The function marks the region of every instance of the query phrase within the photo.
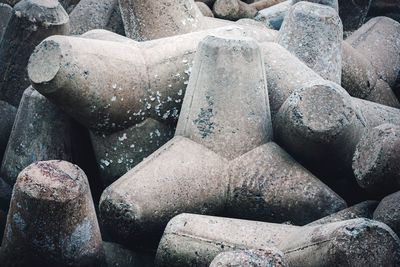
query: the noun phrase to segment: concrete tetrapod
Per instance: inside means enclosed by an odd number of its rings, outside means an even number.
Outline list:
[[[324,5],[302,1],[293,5],[289,10],[279,32],[277,43],[292,53],[323,78],[340,84],[342,72],[342,50],[343,32],[341,20],[337,12],[331,7]]]
[[[103,224],[114,239],[131,246],[152,245],[157,241],[169,219],[177,214],[188,211],[205,214],[223,214],[227,202],[231,201],[228,193],[230,186],[235,186],[238,191],[252,181],[256,184],[260,184],[260,198],[247,201],[247,205],[254,210],[257,205],[282,207],[282,213],[274,217],[260,209],[253,216],[264,219],[274,219],[280,222],[290,220],[303,224],[337,211],[346,207],[344,201],[273,143],[263,145],[272,139],[271,122],[268,106],[268,96],[265,83],[265,74],[259,49],[255,42],[244,39],[223,39],[216,37],[207,37],[200,45],[196,58],[176,133],[177,136],[105,190],[100,201],[100,211]],[[252,175],[245,176],[245,181],[241,181],[241,173],[234,169],[231,178],[227,173],[228,161],[239,157],[236,165],[245,164],[247,159],[254,156],[268,161],[277,168],[267,170],[261,167]],[[268,180],[290,186],[295,194],[285,194],[285,188],[277,186],[270,190],[269,185],[264,181]],[[238,216],[247,216],[240,213],[240,207],[233,205],[231,212]],[[293,211],[292,205],[297,205],[299,211],[304,208],[302,215]],[[304,197],[304,186],[308,187],[309,195]],[[251,151],[241,160],[240,156],[253,149],[257,151]],[[282,198],[274,198],[274,194],[283,194]],[[240,107],[233,111],[231,106]],[[245,71],[247,75],[237,75]],[[225,92],[229,87],[229,95]],[[144,244],[150,241],[154,243]]]
[[[315,226],[305,226],[301,227],[288,225],[259,222],[190,214],[181,214],[172,219],[166,228],[158,248],[156,259],[156,267],[167,266],[171,267],[184,266],[208,266],[220,252],[236,250],[261,249],[272,246],[282,251],[286,258],[289,266],[309,267],[314,266],[346,266],[350,267],[373,266],[398,266],[400,262],[400,240],[390,228],[382,223],[365,219],[357,219]]]
[[[22,171],[18,177],[13,193],[4,236],[0,253],[1,262],[6,266],[103,266],[104,256],[101,237],[92,198],[86,176],[80,168],[75,165],[62,161],[47,161],[34,163]]]
[[[391,124],[383,124],[367,131],[363,136],[358,145],[354,154],[352,167],[356,178],[359,185],[369,191],[374,193],[387,194],[400,190],[400,168],[398,164],[400,151],[400,126]]]
[[[72,123],[70,117],[65,114],[57,107],[30,86],[24,93],[19,107],[1,167],[0,175],[10,186],[14,184],[19,173],[29,165],[37,161],[41,161],[58,159],[72,161],[72,156],[71,152],[72,148]]]
[[[306,163],[323,169],[328,167],[333,168],[345,169],[346,173],[352,173],[351,167],[353,155],[357,145],[363,133],[368,129],[379,126],[382,122],[400,124],[400,110],[352,97],[340,86],[328,81],[320,81],[319,83],[305,84],[293,93],[281,107],[276,118],[274,126],[275,132],[278,142],[296,158],[300,158]]]
[[[254,38],[260,42],[272,40],[275,36],[275,32],[270,30],[243,26],[231,26],[218,29],[204,31],[163,39],[141,43],[120,43],[63,36],[54,36],[47,39],[38,46],[31,57],[28,67],[28,73],[34,88],[51,100],[82,124],[92,130],[111,133],[132,126],[150,116],[157,120],[176,121],[187,85],[193,59],[199,42],[209,34],[218,34],[230,36],[246,36]]]
[[[210,267],[231,267],[235,266],[252,267],[263,267],[267,266],[272,267],[284,267],[288,266],[284,257],[283,253],[275,249],[265,249],[261,250],[254,250],[236,251],[232,251],[222,252],[216,256],[212,262],[211,261]]]
[[[29,80],[26,72],[26,68],[30,56],[34,49],[42,40],[51,35],[58,34],[67,34],[69,30],[68,24],[69,20],[68,15],[57,0],[23,0],[14,6],[14,13],[10,19],[2,41],[0,44],[0,79],[0,99],[4,100],[17,107],[24,91],[29,85]]]

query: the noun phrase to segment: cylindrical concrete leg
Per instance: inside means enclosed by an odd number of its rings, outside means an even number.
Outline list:
[[[150,118],[142,122],[127,129],[109,135],[91,132],[91,140],[98,164],[101,177],[104,185],[108,186],[146,158],[173,137],[174,133],[174,129],[169,126]]]
[[[6,4],[0,3],[0,44],[1,42],[4,34],[8,25],[9,21],[11,18],[13,14],[13,10],[12,7]]]
[[[358,183],[363,188],[370,192],[379,193],[392,193],[400,189],[400,168],[399,164],[400,158],[400,126],[391,124],[384,124],[367,131],[363,136],[356,149],[353,160],[353,170]]]
[[[343,167],[351,173],[351,165],[354,152],[359,141],[366,129],[375,127],[383,122],[393,123],[397,124],[400,123],[400,110],[392,108],[356,98],[351,98],[345,90],[336,84],[326,81],[323,83],[312,85],[306,85],[292,94],[282,106],[276,118],[274,126],[277,139],[291,154],[314,166],[322,166],[326,165]]]
[[[276,114],[281,106],[286,100],[297,88],[301,88],[305,84],[323,82],[323,78],[313,71],[295,56],[278,44],[271,42],[260,44],[262,49],[268,86],[269,96],[269,100],[271,108],[271,114],[274,122]]]
[[[166,266],[170,267],[185,266],[207,266],[220,252],[247,249],[260,249],[273,246],[282,251],[290,266],[297,266],[301,267],[318,266],[324,267],[333,266],[361,267],[366,266],[398,266],[400,262],[400,240],[392,230],[384,224],[366,219],[357,219],[316,226],[307,226],[301,227],[207,216],[187,214],[181,214],[172,219],[166,228],[158,249],[155,262],[158,267]]]
[[[80,168],[67,162],[61,161],[47,161],[32,164],[21,172],[18,178],[14,189],[1,250],[1,261],[4,266],[102,266],[104,255],[101,237],[94,207],[86,176]]]
[[[378,201],[365,201],[335,213],[306,225],[308,226],[324,224],[348,220],[359,218],[364,218],[371,219],[373,218],[373,214],[375,209],[379,203]]]
[[[204,31],[153,41],[141,43],[122,43],[62,36],[56,36],[48,38],[37,47],[31,57],[28,67],[28,73],[34,87],[82,124],[91,129],[103,132],[114,132],[132,126],[150,116],[158,120],[176,121],[187,85],[193,59],[199,42],[208,35],[216,35],[242,37],[252,37],[261,42],[271,40],[275,37],[274,31],[246,26],[228,27]]]
[[[24,93],[19,107],[1,167],[0,175],[5,181],[11,185],[15,183],[18,175],[21,171],[33,162],[58,159],[70,161],[72,160],[71,150],[72,146],[71,134],[72,128],[70,117],[65,114],[47,99],[30,86]]]
[[[201,23],[202,15],[200,11],[192,0],[165,0],[159,1],[137,0],[119,0],[120,7],[124,24],[126,34],[128,37],[139,41],[150,40],[182,34],[201,30],[202,25]]]
[[[363,122],[360,118],[359,112],[352,102],[352,99],[345,90],[338,85],[327,81],[322,83],[310,86],[306,85],[292,94],[282,106],[276,117],[274,125],[276,136],[279,143],[297,158],[301,159],[316,166],[325,162],[330,162],[331,165],[344,164],[350,169],[354,151],[364,128]]]
[[[386,17],[377,17],[370,20],[359,29],[346,39],[346,41],[367,58],[375,68],[379,78],[387,82],[389,86],[393,86],[399,74],[400,70],[400,23]]]
[[[158,242],[163,230],[170,219],[181,212],[191,212],[205,214],[221,214],[225,204],[228,182],[223,172],[224,167],[228,162],[213,152],[190,140],[182,137],[175,137],[133,169],[115,182],[103,192],[100,202],[100,210],[102,225],[115,241],[125,244],[131,247],[144,247],[149,246],[154,247]]]
[[[237,20],[244,18],[254,18],[256,15],[258,10],[254,7],[245,3],[240,0],[217,0],[214,5],[213,7],[213,11],[216,17],[219,18],[236,21]]]
[[[250,266],[259,267],[263,266],[276,267],[284,267],[288,266],[284,257],[283,253],[278,250],[266,248],[262,250],[255,250],[233,251],[223,252],[217,255],[211,263],[209,267],[221,267],[244,266]]]
[[[230,162],[228,173],[230,181],[227,204],[227,209],[226,214],[230,217],[259,220],[277,223],[289,222],[298,225],[303,225],[346,208],[345,201],[287,154],[284,150],[274,143],[268,143],[253,150]]]
[[[260,49],[256,42],[250,39],[224,38],[209,36],[200,43],[192,71],[177,127],[176,135],[184,136],[208,148],[223,157],[231,160],[267,142],[272,140],[272,128],[267,87],[264,67]]]
[[[397,192],[387,196],[380,202],[373,215],[374,220],[376,220],[382,222],[386,224],[398,235],[400,235],[400,192]]]
[[[303,1],[294,5],[290,8],[279,32],[277,42],[301,60],[323,78],[340,84],[342,71],[342,51],[343,32],[341,20],[337,12],[332,8],[328,6]]]
[[[52,0],[44,1],[40,0],[24,0],[15,5],[14,10],[14,14],[10,20],[2,41],[0,44],[0,79],[0,99],[4,100],[17,107],[24,91],[29,85],[29,80],[27,76],[26,69],[29,58],[34,49],[42,40],[51,35],[58,34],[67,34],[69,30],[68,24],[69,20],[68,15],[57,0]]]
[[[9,140],[10,134],[11,133],[15,118],[17,111],[17,109],[11,105],[6,102],[0,100],[0,154],[0,162],[2,162],[3,156],[6,149],[7,144]]]

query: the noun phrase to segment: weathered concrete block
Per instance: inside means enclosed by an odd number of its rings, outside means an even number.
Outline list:
[[[12,7],[6,4],[4,4],[0,3],[0,44],[2,40],[10,19],[12,17],[13,11]]]
[[[278,35],[277,42],[301,60],[323,78],[340,84],[342,71],[342,52],[343,30],[341,21],[337,12],[329,6],[301,1],[290,8],[283,23]]]
[[[166,37],[198,31],[202,29],[202,24],[201,20],[203,16],[200,11],[192,0],[167,0],[159,1],[137,0],[119,0],[119,3],[126,34],[128,37],[139,41],[156,39]]]
[[[57,107],[30,86],[24,93],[19,107],[1,167],[0,175],[5,181],[11,185],[15,183],[18,175],[21,171],[32,163],[39,161],[59,159],[71,161],[72,159],[71,150],[72,146],[71,133],[71,121],[70,117],[66,115]]]
[[[256,29],[244,26],[237,26],[199,32],[158,40],[141,43],[127,44],[104,41],[62,36],[56,36],[48,38],[37,47],[30,60],[28,67],[28,73],[34,88],[55,103],[82,124],[91,129],[103,132],[114,132],[132,126],[148,117],[163,121],[176,121],[187,85],[192,62],[199,42],[205,37],[210,34],[226,36],[246,36],[254,38],[261,42],[270,40],[275,37],[275,32],[267,29]]]
[[[391,86],[393,86],[399,74],[400,68],[400,23],[397,22],[389,18],[383,17],[377,17],[370,20],[345,40],[368,59],[375,68],[379,78],[385,81]]]
[[[178,126],[175,135],[187,137],[176,137],[105,190],[101,199],[100,208],[102,220],[115,239],[133,246],[153,245],[144,243],[157,241],[168,220],[177,214],[188,211],[205,214],[223,214],[227,202],[232,201],[229,212],[237,216],[249,216],[249,212],[243,212],[243,206],[258,212],[251,215],[259,219],[269,219],[279,221],[292,220],[297,223],[306,223],[346,207],[343,200],[299,165],[276,145],[272,144],[259,147],[272,139],[267,90],[265,83],[265,74],[260,51],[255,42],[245,39],[226,39],[215,37],[207,37],[199,46]],[[249,200],[241,206],[249,182],[253,183],[263,198]],[[281,207],[283,211],[277,215],[266,212],[261,208],[257,209],[260,205]],[[273,196],[279,191],[284,193],[286,186],[300,194],[285,195],[278,199]],[[263,163],[259,166],[250,165],[257,170],[242,170],[249,160]],[[265,184],[268,179],[274,179],[277,184],[285,186],[271,189]],[[230,177],[224,169],[229,166],[228,161],[236,158]],[[304,209],[302,214],[296,212],[288,206],[300,206]],[[304,186],[308,187],[310,197],[304,196],[303,191]],[[243,192],[243,195],[235,196],[229,192],[230,188],[236,192]],[[288,177],[288,173],[298,173],[295,179]],[[277,168],[262,168],[271,165]],[[154,194],[161,197],[154,199]],[[232,105],[237,107],[233,112]],[[266,165],[262,159],[270,163]],[[248,150],[256,148],[247,154]],[[244,154],[243,158],[237,157]]]
[[[2,41],[0,44],[0,79],[0,99],[4,100],[17,107],[24,91],[29,85],[29,81],[26,71],[26,67],[30,56],[34,49],[42,40],[51,35],[68,33],[68,15],[59,3],[55,0],[41,1],[43,0],[24,0],[15,5],[13,15],[10,19]]]
[[[0,101],[0,152],[0,162],[2,161],[3,157],[9,138],[13,125],[17,111],[14,107],[6,102],[2,101]]]
[[[22,171],[18,177],[13,193],[0,255],[2,262],[5,266],[101,266],[104,259],[104,254],[101,237],[91,194],[86,176],[80,168],[65,161],[47,161],[34,163]]]
[[[345,220],[349,220],[359,218],[363,218],[372,219],[374,211],[379,203],[378,201],[365,201],[330,215],[306,225],[308,226],[324,224],[343,221]]]
[[[306,84],[291,95],[281,107],[274,124],[275,132],[278,142],[284,146],[291,154],[315,166],[323,166],[328,164],[331,166],[341,166],[351,172],[351,168],[352,158],[358,143],[363,133],[368,129],[380,125],[383,121],[396,124],[400,123],[400,110],[392,108],[356,98],[352,98],[345,90],[338,85],[327,81],[320,83]]]
[[[153,119],[149,118],[144,121],[129,128],[109,135],[91,132],[91,140],[98,164],[101,177],[104,185],[108,186],[138,164],[145,158],[151,154],[173,137],[174,133],[174,129],[171,127]]]
[[[210,149],[224,158],[231,160],[267,142],[272,140],[272,128],[265,72],[261,52],[257,43],[249,39],[228,39],[209,36],[200,43],[184,100],[180,118],[176,130],[176,135],[184,136]]]
[[[82,34],[90,30],[97,29],[106,29],[120,34],[125,35],[121,14],[120,15],[118,0],[81,0],[70,14],[71,34],[78,35]]]
[[[156,259],[156,266],[207,266],[221,252],[234,250],[253,249],[260,249],[273,246],[282,251],[286,258],[289,266],[376,266],[397,266],[400,261],[400,240],[392,230],[384,224],[366,219],[357,219],[323,225],[298,227],[294,226],[258,222],[207,216],[186,214],[181,214],[172,219],[168,225],[158,248]]]
[[[261,250],[255,250],[233,251],[223,252],[217,255],[211,263],[209,267],[221,267],[244,266],[250,266],[259,267],[263,266],[278,267],[283,267],[288,266],[284,257],[283,253],[275,249],[265,249]]]
[[[397,192],[387,196],[380,202],[373,215],[374,220],[376,220],[384,223],[387,225],[398,235],[400,234],[400,208],[399,204],[400,198],[400,192]]]
[[[165,226],[172,217],[188,210],[195,213],[216,214],[221,214],[225,204],[225,196],[228,182],[223,174],[223,168],[228,162],[210,150],[186,138],[180,137],[175,137],[133,169],[115,182],[103,192],[100,203],[100,208],[102,224],[115,241],[132,246],[153,246],[157,244]]]
[[[294,224],[299,225],[303,225],[346,208],[346,203],[334,192],[298,163],[280,147],[276,144],[271,142],[261,146],[237,158],[229,163],[228,167],[229,187],[226,204],[226,210],[225,214],[231,217],[266,221],[270,222],[281,223],[289,221]]]
[[[400,168],[398,164],[400,151],[400,126],[391,124],[384,124],[367,131],[363,136],[358,145],[354,154],[353,163],[353,170],[358,183],[360,186],[368,191],[376,193],[384,193],[382,194],[392,193],[400,189]]]

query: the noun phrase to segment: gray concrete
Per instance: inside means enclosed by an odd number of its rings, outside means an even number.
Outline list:
[[[388,194],[400,190],[400,168],[398,162],[399,162],[400,148],[400,126],[391,124],[383,124],[367,131],[363,136],[356,148],[353,159],[353,170],[358,183],[360,186],[370,192]]]
[[[399,74],[400,68],[400,23],[386,17],[377,17],[370,20],[345,40],[368,59],[375,68],[379,78],[387,82],[389,86],[393,86]]]
[[[144,121],[124,130],[107,135],[107,134],[91,132],[91,141],[97,161],[103,185],[107,186],[111,184],[142,161],[145,158],[150,155],[174,136],[174,129],[171,127],[153,119],[149,118]]]
[[[342,52],[343,30],[341,21],[337,12],[332,8],[328,6],[303,1],[293,5],[289,10],[279,32],[277,43],[288,50],[323,78],[340,84],[342,72]]]
[[[176,215],[185,212],[208,214],[221,214],[225,204],[227,186],[228,182],[221,167],[227,165],[227,160],[219,156],[210,150],[186,138],[180,137],[175,137],[133,169],[115,182],[103,192],[100,202],[100,209],[102,224],[105,230],[111,235],[114,240],[132,247],[156,247],[163,230],[170,219]]]
[[[0,175],[5,181],[11,185],[15,183],[18,175],[22,170],[32,163],[39,161],[52,160],[56,159],[72,161],[72,140],[71,136],[72,127],[70,117],[66,115],[57,107],[30,86],[24,93],[15,120],[1,167]]]
[[[260,49],[253,40],[209,37],[200,43],[176,133],[177,136],[105,190],[100,201],[100,210],[103,223],[114,239],[132,246],[153,246],[149,241],[157,241],[168,220],[177,214],[184,212],[194,212],[204,214],[223,214],[228,204],[230,213],[237,217],[249,217],[249,210],[256,211],[252,216],[258,219],[279,221],[279,222],[291,220],[302,225],[346,207],[344,201],[291,158],[275,144],[262,145],[272,139],[267,90]],[[261,197],[243,201],[249,182],[260,191],[256,194]],[[267,212],[259,206],[282,208],[282,212],[276,215],[274,208]],[[227,174],[228,160],[234,159],[231,171]],[[276,187],[267,184],[265,180],[272,180],[277,183]],[[296,194],[283,194],[288,188]],[[310,194],[303,194],[305,186]],[[280,194],[282,198],[276,198],[275,194]],[[247,79],[242,77],[245,70]],[[289,175],[297,172],[298,176]],[[247,150],[256,148],[246,154]],[[248,171],[243,169],[249,165]],[[229,87],[229,94],[225,93]],[[248,161],[257,163],[252,165]]]
[[[90,30],[97,29],[105,29],[124,35],[125,33],[121,15],[119,9],[118,0],[81,0],[76,6],[70,14],[71,34],[75,35],[79,35],[84,33]]]
[[[398,124],[400,123],[400,110],[352,97],[340,86],[331,82],[324,81],[312,84],[305,84],[293,93],[281,107],[274,124],[275,130],[275,134],[279,143],[293,155],[314,166],[322,166],[326,164],[333,166],[347,168],[351,173],[352,158],[358,143],[363,133],[368,129],[379,125],[383,122]]]
[[[104,256],[101,237],[91,194],[86,176],[79,167],[64,161],[45,161],[35,163],[23,170],[18,177],[13,193],[4,236],[0,253],[1,262],[6,266],[103,266]]]
[[[208,148],[226,159],[231,160],[267,142],[272,140],[272,128],[265,72],[260,48],[257,43],[250,39],[227,39],[209,36],[199,43],[198,51],[194,60],[194,65],[185,96],[180,117],[175,135],[184,136]]]
[[[248,249],[261,249],[272,246],[282,251],[287,259],[289,266],[307,267],[312,266],[346,266],[350,267],[375,266],[397,266],[400,262],[400,240],[392,230],[385,224],[365,219],[357,219],[323,225],[298,227],[289,225],[275,224],[207,216],[187,214],[181,214],[172,219],[167,226],[157,251],[156,266],[166,266],[170,267],[183,266],[208,266],[219,252]]]
[[[345,201],[308,171],[297,162],[280,147],[276,144],[272,142],[261,146],[228,163],[229,188],[227,197],[225,214],[230,217],[264,221],[278,223],[289,222],[296,225],[303,225],[341,210],[347,207]]]
[[[215,15],[215,17],[223,19],[231,20],[235,21],[244,18],[254,18],[256,15],[258,11],[254,6],[245,3],[239,0],[217,0],[214,5],[213,8],[213,12]]]
[[[400,200],[400,192],[397,192],[387,196],[380,202],[373,215],[374,220],[376,220],[384,223],[390,227],[397,235],[400,235],[400,204],[399,206]]]
[[[273,267],[284,267],[288,266],[284,257],[283,253],[275,249],[270,249],[266,248],[261,250],[242,250],[223,252],[217,255],[211,263],[209,267],[231,267],[235,266],[252,267],[262,267],[266,266]]]
[[[131,38],[140,41],[156,39],[198,31],[202,29],[202,18],[203,16],[195,4],[193,0],[165,0],[159,1],[137,0],[119,0],[119,3],[124,24],[126,35]]]
[[[362,218],[373,219],[373,215],[374,211],[378,205],[380,203],[377,201],[364,201],[348,208],[342,210],[338,212],[325,217],[313,222],[309,224],[306,226],[310,226],[330,223],[337,222],[354,219],[358,218]]]
[[[195,2],[197,6],[203,15],[203,16],[210,17],[214,17],[214,15],[212,11],[208,5],[202,2]]]
[[[42,40],[51,35],[58,34],[67,34],[69,29],[68,24],[68,15],[59,3],[55,0],[50,0],[46,1],[40,0],[23,0],[14,6],[14,14],[9,21],[8,26],[4,34],[2,42],[0,44],[0,82],[0,99],[4,100],[17,107],[24,91],[30,85],[26,70],[29,58],[34,49]]]
[[[103,132],[114,132],[134,125],[149,117],[162,121],[176,122],[187,85],[193,59],[199,42],[208,35],[236,36],[251,37],[261,42],[271,40],[275,37],[276,32],[266,29],[261,29],[242,25],[204,31],[169,38],[141,43],[120,43],[71,37],[55,36],[47,39],[39,45],[31,57],[28,67],[28,73],[34,88],[51,100],[82,124],[91,129]]]

